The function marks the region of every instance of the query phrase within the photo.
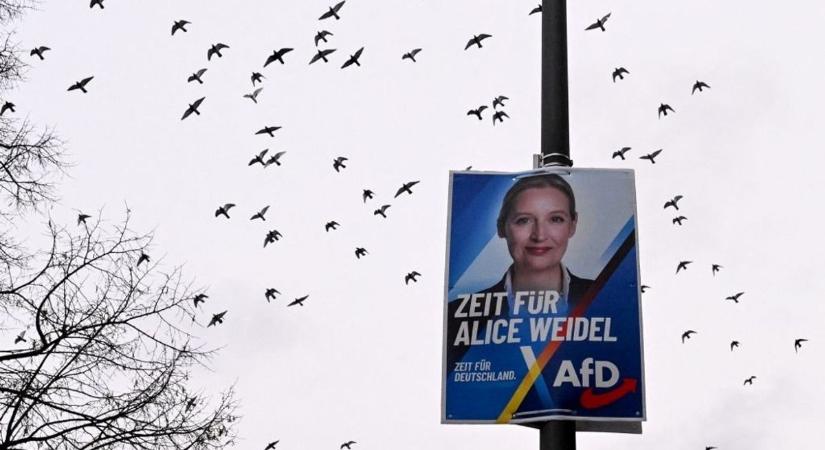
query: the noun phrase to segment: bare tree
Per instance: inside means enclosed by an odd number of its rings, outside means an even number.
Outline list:
[[[182,280],[180,268],[162,274],[157,264],[141,259],[151,244],[151,235],[136,235],[128,230],[129,214],[123,224],[108,231],[100,221],[88,226],[80,224],[75,232],[49,224],[51,243],[49,250],[38,254],[28,269],[9,266],[0,276],[0,331],[0,368],[0,450],[31,448],[66,449],[148,448],[157,449],[217,449],[235,440],[232,428],[235,406],[231,389],[213,400],[185,389],[192,368],[205,364],[213,352],[197,344],[188,327],[201,327],[192,300],[197,293]]]

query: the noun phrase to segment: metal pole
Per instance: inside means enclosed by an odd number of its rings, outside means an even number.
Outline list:
[[[569,139],[568,79],[567,64],[566,0],[544,0],[542,16],[542,69],[541,92],[541,144],[542,166],[552,165],[571,166]]]
[[[569,420],[554,420],[544,423],[540,430],[540,450],[576,450],[576,426],[575,421]]]

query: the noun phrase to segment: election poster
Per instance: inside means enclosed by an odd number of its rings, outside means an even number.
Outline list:
[[[562,419],[599,422],[644,421],[645,408],[635,187],[633,170],[556,168],[517,173],[451,172],[445,286],[442,388],[442,423],[520,423]]]

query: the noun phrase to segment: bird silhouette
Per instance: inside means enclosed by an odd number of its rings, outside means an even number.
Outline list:
[[[267,234],[264,241],[263,247],[265,248],[268,244],[273,243],[283,237],[281,233],[277,230],[272,230],[267,233]]]
[[[664,203],[664,209],[666,209],[671,206],[677,210],[679,210],[678,203],[683,197],[682,195],[676,195],[670,200]]]
[[[271,62],[277,61],[281,63],[281,64],[285,64],[283,57],[286,54],[294,50],[292,48],[282,48],[278,50],[273,50],[273,53],[267,57],[263,66],[264,67],[268,66]]]
[[[386,214],[386,210],[392,205],[387,204],[383,205],[374,211],[374,215],[381,215],[382,217],[387,218]]]
[[[613,72],[612,73],[612,79],[615,84],[617,76],[620,80],[624,80],[624,74],[629,74],[629,72],[626,68],[622,67],[618,67],[620,68],[615,68]]]
[[[354,54],[350,55],[349,59],[341,66],[341,70],[353,64],[360,66],[360,64],[359,59],[362,53],[363,53],[364,47],[359,48]]]
[[[331,7],[330,6],[328,11],[323,14],[319,17],[319,20],[323,20],[328,18],[333,17],[337,20],[341,19],[338,13],[346,1],[342,1]]]
[[[733,351],[734,348],[738,348],[741,342],[734,340],[730,342],[730,351]]]
[[[185,32],[189,31],[185,28],[186,25],[192,23],[186,20],[178,20],[173,23],[171,30],[171,35],[174,36],[175,32],[179,30]]]
[[[255,132],[255,135],[260,135],[267,134],[271,137],[274,137],[274,132],[282,128],[281,126],[265,126],[265,127]]]
[[[640,288],[641,293],[645,293],[647,289],[650,289],[650,286],[645,285],[641,285]]]
[[[80,225],[82,222],[85,226],[86,223],[86,220],[91,217],[90,215],[79,213],[78,216],[77,221],[77,225]]]
[[[492,36],[493,35],[481,33],[483,34],[475,35],[469,40],[465,46],[465,51],[471,47],[472,45],[476,45],[479,47],[477,48],[482,48],[482,41],[485,39],[492,37]]]
[[[696,331],[692,330],[688,330],[681,334],[682,343],[684,343],[686,339],[690,339],[692,335],[697,333]]]
[[[504,107],[504,101],[509,100],[509,98],[503,95],[499,95],[493,99],[492,105],[495,110],[499,106]]]
[[[263,89],[263,87],[258,87],[260,88],[255,89],[252,93],[243,95],[244,98],[248,98],[252,100],[256,105],[257,103],[257,97]]]
[[[270,149],[265,149],[256,155],[249,161],[248,166],[251,166],[255,164],[260,164],[265,167],[266,163],[263,158],[267,153]]]
[[[356,255],[357,259],[360,259],[361,256],[365,256],[368,253],[366,249],[361,247],[357,247],[355,250],[355,257]]]
[[[641,156],[640,159],[645,159],[650,160],[651,164],[655,164],[655,157],[656,157],[662,152],[662,148],[651,153]]]
[[[83,93],[87,93],[86,86],[94,77],[90,76],[72,84],[67,90],[68,91],[77,90],[81,90]]]
[[[94,7],[93,6],[97,5],[101,8],[99,9],[104,9],[103,0],[91,0],[89,5],[90,9]]]
[[[205,97],[201,97],[194,102],[190,104],[183,114],[181,120],[185,119],[193,113],[200,115],[198,109],[202,103],[205,99]]]
[[[682,225],[682,221],[686,220],[688,219],[684,216],[680,215],[680,216],[673,218],[672,222],[673,224],[677,224],[680,226]]]
[[[227,203],[223,205],[218,207],[214,214],[216,218],[217,217],[221,215],[222,215],[229,219],[230,217],[228,213],[230,209],[236,206],[234,203]]]
[[[30,51],[30,56],[35,56],[35,55],[39,57],[39,59],[44,60],[44,58],[43,53],[52,49],[46,46],[38,46]]]
[[[229,48],[229,46],[225,44],[221,43],[216,43],[218,44],[213,44],[207,52],[207,57],[208,61],[211,60],[212,55],[217,55],[220,59],[222,56],[221,50],[224,49]]]
[[[26,331],[25,329],[18,335],[17,335],[14,341],[14,345],[15,344],[21,343],[26,341],[25,336]]]
[[[715,274],[724,266],[722,266],[718,264],[712,264],[712,273],[715,277]]]
[[[410,281],[416,282],[418,281],[416,277],[421,276],[421,274],[416,271],[413,271],[406,274],[404,281],[405,279],[405,284],[409,284]]]
[[[145,253],[141,252],[141,255],[140,255],[136,264],[136,267],[139,267],[141,263],[146,262],[150,262],[150,256]]]
[[[259,72],[255,72],[253,71],[251,75],[251,80],[253,87],[256,85],[256,81],[258,83],[262,83],[262,81],[265,77]]]
[[[411,195],[413,193],[411,189],[414,185],[418,184],[421,181],[412,181],[410,182],[404,183],[397,191],[394,197],[395,198],[399,197],[401,194],[405,192]]]
[[[610,159],[614,159],[619,156],[622,160],[626,160],[624,154],[631,150],[631,147],[622,147],[622,148],[614,152],[613,151],[612,158]]]
[[[280,295],[281,294],[277,289],[273,288],[267,288],[265,291],[265,298],[269,304],[270,300],[275,300],[276,298],[276,294]]]
[[[336,49],[327,49],[323,50],[319,49],[316,54],[312,57],[309,63],[310,65],[314,63],[319,60],[323,60],[326,64],[328,61],[327,56],[336,51]]]
[[[257,212],[252,216],[251,216],[250,220],[260,219],[265,222],[265,215],[269,208],[269,205],[268,205],[264,207],[259,211]]]
[[[668,115],[668,111],[673,112],[675,112],[673,108],[668,104],[661,103],[659,107],[658,108],[658,115],[660,119],[662,115],[666,116]]]
[[[479,120],[483,120],[481,114],[484,110],[488,108],[488,106],[486,105],[482,105],[475,109],[470,109],[467,113],[468,117],[470,115],[475,115]]]
[[[201,79],[202,75],[208,70],[206,68],[202,68],[188,77],[187,82],[197,81],[198,83],[203,84],[202,77]]]
[[[288,304],[287,306],[293,306],[295,305],[304,306],[303,303],[309,296],[310,295],[307,295],[297,298]]]
[[[207,327],[210,327],[218,324],[222,324],[223,323],[223,319],[225,315],[228,311],[224,311],[213,315]]]
[[[687,268],[688,264],[692,263],[692,261],[680,261],[677,266],[676,273],[678,274],[680,270],[684,269],[685,271]]]
[[[600,19],[598,19],[592,24],[585,28],[586,32],[588,30],[592,30],[597,28],[601,30],[603,32],[607,30],[604,27],[604,25],[608,19],[611,15],[610,11],[609,13],[604,16]]]
[[[264,167],[268,167],[270,165],[274,163],[275,165],[280,166],[281,165],[280,160],[280,158],[287,152],[285,151],[281,151],[276,153],[269,158],[264,165]]]
[[[10,110],[13,113],[15,113],[15,104],[8,101],[5,101],[1,108],[0,109],[0,117],[1,115],[2,117],[6,110]]]
[[[363,189],[362,195],[363,201],[365,204],[367,200],[368,199],[373,199],[374,195],[373,191],[369,189]]]
[[[697,80],[693,85],[691,94],[693,95],[697,89],[699,92],[703,92],[703,88],[710,88],[710,86],[704,82]]]
[[[317,32],[314,38],[314,40],[316,47],[317,47],[320,41],[322,41],[326,43],[328,42],[326,38],[327,36],[331,36],[334,34],[326,30],[322,30]]]
[[[268,443],[264,450],[274,450],[276,445],[278,444],[279,440],[278,440]]]
[[[344,168],[348,167],[343,163],[348,160],[348,158],[339,156],[334,159],[333,164],[333,168],[334,168],[336,172],[340,172],[340,168]]]
[[[495,125],[496,121],[497,120],[501,122],[503,122],[503,118],[505,117],[509,118],[509,114],[508,116],[505,111],[501,110],[494,112],[492,119],[493,125]]]
[[[542,4],[538,4],[535,8],[532,9],[528,15],[528,16],[531,15],[538,13],[542,13],[543,9]]]
[[[337,230],[337,227],[341,225],[337,222],[333,220],[334,221],[330,221],[325,224],[325,231],[327,232],[331,230]]]
[[[194,307],[198,307],[199,302],[200,303],[204,303],[206,298],[208,298],[207,294],[200,293],[200,294],[195,295],[193,298]]]
[[[351,445],[356,443],[357,442],[351,440],[341,444],[340,449],[346,448],[349,450],[351,450]]]
[[[417,62],[415,58],[415,56],[423,49],[419,48],[414,49],[402,55],[402,60],[406,59],[410,59],[413,62]]]
[[[706,445],[705,450],[714,450],[718,447],[712,446],[707,446]]]
[[[758,377],[755,376],[751,376],[744,380],[743,385],[752,385],[754,380]]]
[[[745,293],[743,292],[739,292],[735,294],[727,297],[726,296],[725,300],[729,300],[733,301],[738,304],[739,302],[739,298]]]
[[[798,350],[802,347],[802,343],[808,341],[808,339],[802,338],[797,338],[799,339],[795,339],[794,344],[795,353],[798,353]]]

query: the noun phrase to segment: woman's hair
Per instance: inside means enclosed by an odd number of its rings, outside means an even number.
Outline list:
[[[523,191],[533,188],[544,188],[549,187],[557,189],[563,193],[568,198],[569,208],[569,212],[572,219],[576,221],[577,217],[574,193],[569,183],[560,176],[556,174],[542,174],[538,175],[528,176],[519,179],[505,194],[497,220],[497,232],[499,237],[505,237],[505,228],[506,222],[514,206],[516,199]]]

